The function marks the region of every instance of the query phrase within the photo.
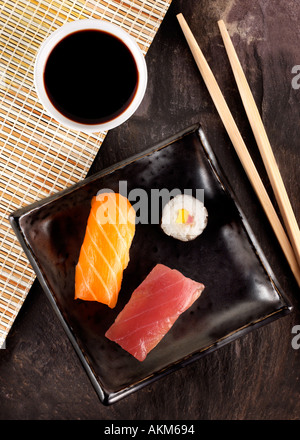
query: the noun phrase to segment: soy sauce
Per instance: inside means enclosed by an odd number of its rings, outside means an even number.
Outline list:
[[[138,73],[136,63],[129,49],[121,40],[110,34],[99,30],[89,29],[75,32],[65,37],[54,47],[47,60],[44,72],[44,82],[47,95],[56,109],[65,116],[73,121],[85,124],[97,124],[109,121],[120,115],[128,106],[134,97],[138,83]]]

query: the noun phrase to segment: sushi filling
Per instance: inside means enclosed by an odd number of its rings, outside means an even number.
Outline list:
[[[189,224],[194,223],[194,217],[190,215],[188,211],[185,209],[179,209],[178,212],[177,216],[176,223],[183,224]]]

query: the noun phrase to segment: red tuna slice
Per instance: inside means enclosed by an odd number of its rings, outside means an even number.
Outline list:
[[[205,286],[186,277],[176,270],[173,270],[162,264],[157,264],[141,284],[134,291],[129,301],[117,317],[115,321],[107,331],[105,335],[108,339],[117,343],[125,350],[131,354],[140,361],[144,360],[149,352],[156,346],[170,329],[179,316],[188,309],[201,294]]]

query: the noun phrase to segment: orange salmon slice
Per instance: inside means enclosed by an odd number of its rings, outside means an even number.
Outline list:
[[[92,199],[90,212],[87,223],[86,230],[75,272],[75,299],[80,299],[88,301],[97,301],[107,305],[111,308],[115,307],[121,287],[123,277],[123,273],[129,262],[129,252],[135,232],[135,210],[131,205],[127,198],[118,193],[110,193],[105,193],[99,194]]]

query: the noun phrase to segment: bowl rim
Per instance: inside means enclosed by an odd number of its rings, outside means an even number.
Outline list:
[[[148,78],[147,68],[145,58],[140,48],[134,38],[122,28],[114,24],[107,21],[96,19],[79,19],[67,23],[61,26],[53,32],[44,40],[39,49],[36,58],[34,68],[34,84],[39,99],[43,106],[50,116],[63,125],[69,128],[85,132],[89,134],[104,131],[117,127],[127,120],[136,111],[142,100],[146,90]],[[97,124],[86,124],[74,121],[65,116],[56,109],[48,97],[45,89],[43,76],[46,63],[49,56],[54,47],[64,38],[68,35],[81,30],[90,30],[101,30],[110,34],[122,41],[130,51],[135,61],[138,72],[138,82],[136,91],[132,100],[123,112],[111,120]]]

